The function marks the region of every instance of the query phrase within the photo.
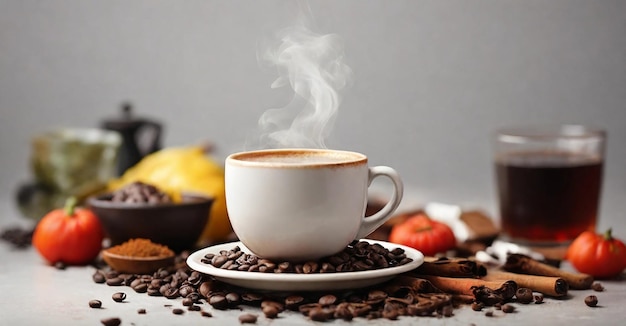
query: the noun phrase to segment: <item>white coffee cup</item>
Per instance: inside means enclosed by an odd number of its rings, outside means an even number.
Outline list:
[[[227,210],[234,231],[241,242],[257,256],[278,261],[305,261],[332,255],[341,251],[353,240],[366,237],[390,218],[402,199],[403,184],[396,170],[385,166],[368,167],[368,160],[365,155],[354,152],[318,149],[276,149],[236,153],[228,156],[225,162],[225,181]],[[393,190],[389,202],[378,212],[371,216],[364,217],[367,201],[368,188],[374,178],[384,176],[392,180]]]

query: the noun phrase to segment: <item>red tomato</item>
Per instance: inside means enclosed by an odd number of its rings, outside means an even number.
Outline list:
[[[401,244],[414,248],[420,251],[426,256],[433,256],[438,253],[442,253],[448,250],[455,248],[456,244],[456,240],[453,232],[447,224],[432,220],[424,214],[420,213],[410,217],[403,223],[393,226],[389,238],[390,242]]]
[[[626,247],[623,242],[618,239],[612,237],[611,228],[604,234],[598,234],[588,231],[584,232],[577,237],[569,246],[566,254],[566,258],[579,272],[588,274],[598,278],[610,278],[619,275],[626,267]]]
[[[60,262],[70,265],[79,265],[86,264],[94,260],[101,250],[104,233],[99,220],[90,210],[82,208],[75,208],[76,200],[71,197],[66,203],[65,209],[56,209],[48,213],[40,220],[35,229],[32,240],[33,245],[44,258],[52,264]]]

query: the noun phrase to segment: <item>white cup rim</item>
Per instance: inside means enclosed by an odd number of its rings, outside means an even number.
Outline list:
[[[367,156],[358,152],[341,150],[327,149],[293,148],[282,148],[280,149],[269,149],[246,151],[239,152],[231,154],[226,158],[226,163],[240,166],[257,167],[271,167],[276,168],[299,167],[312,167],[349,166],[367,164],[368,160]],[[288,155],[291,153],[295,156],[305,154],[319,154],[324,153],[340,159],[320,162],[318,161],[311,161],[309,162],[300,160],[292,162],[286,162],[250,160],[249,158],[266,156],[273,153]]]

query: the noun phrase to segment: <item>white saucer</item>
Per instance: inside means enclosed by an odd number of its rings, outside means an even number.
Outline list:
[[[377,243],[390,250],[397,248],[403,249],[407,257],[414,261],[403,265],[381,269],[353,272],[322,273],[312,274],[279,273],[267,273],[240,271],[235,271],[218,268],[200,261],[209,253],[218,254],[222,250],[230,250],[238,245],[244,253],[250,253],[249,249],[240,242],[232,242],[208,247],[197,251],[191,254],[186,261],[188,266],[197,271],[214,276],[218,280],[230,284],[251,289],[277,291],[315,291],[353,289],[365,287],[384,282],[399,274],[415,269],[423,263],[424,257],[421,252],[410,247],[388,242],[362,239],[370,243]]]

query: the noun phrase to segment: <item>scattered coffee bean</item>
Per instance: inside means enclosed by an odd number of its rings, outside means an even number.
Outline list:
[[[239,316],[239,318],[238,318],[241,324],[249,323],[250,324],[255,324],[257,321],[257,315],[247,313]]]
[[[539,304],[543,303],[544,298],[543,294],[539,293],[538,293],[534,295],[535,304]]]
[[[106,279],[104,274],[99,271],[96,271],[92,276],[93,281],[96,283],[105,283]]]
[[[89,306],[92,308],[101,308],[102,304],[103,303],[99,300],[90,300],[89,302]]]
[[[515,306],[508,304],[504,304],[502,307],[502,311],[505,313],[513,313],[515,310]]]
[[[102,318],[101,323],[106,326],[117,326],[121,324],[121,319],[116,317],[112,317],[114,318],[109,318],[103,319]]]
[[[59,261],[55,263],[54,262],[54,267],[59,270],[65,270],[67,266],[64,262],[60,261]]]
[[[285,298],[285,308],[289,309],[290,310],[298,310],[298,308],[303,302],[304,304],[304,297],[296,295],[292,295]]]
[[[596,307],[598,303],[598,298],[594,295],[588,295],[584,300],[585,304],[590,307]]]
[[[387,288],[375,288],[367,290],[355,290],[340,296],[336,293],[276,294],[265,294],[250,292],[240,288],[234,288],[213,279],[209,276],[192,270],[184,264],[184,260],[179,260],[180,264],[161,269],[151,274],[143,275],[118,273],[107,268],[100,269],[92,275],[94,280],[112,286],[128,286],[137,292],[153,296],[163,296],[171,298],[182,298],[182,304],[192,311],[201,311],[204,316],[212,316],[207,312],[203,312],[199,305],[203,299],[216,310],[241,309],[241,305],[259,307],[266,318],[277,318],[285,309],[299,311],[310,319],[316,321],[324,321],[339,319],[348,321],[358,317],[369,319],[384,318],[392,320],[404,316],[449,316],[453,315],[451,295],[438,293],[419,293],[419,297],[415,297],[404,288],[398,291],[388,292]],[[333,256],[332,261],[339,262],[337,272],[355,270],[353,264],[358,257],[366,266],[375,266],[380,263],[370,263],[381,259],[387,261],[389,266],[396,266],[404,253],[399,250],[389,251],[381,246],[370,245],[366,242],[351,244],[351,253],[345,251]],[[267,269],[273,269],[274,273],[294,273],[308,264],[307,270],[321,272],[325,263],[309,262],[301,264],[282,263],[278,264],[255,257],[247,257],[238,247],[205,258],[209,261],[221,256],[235,260],[230,264],[242,266],[242,260],[249,259],[250,266],[263,266]],[[175,308],[171,313],[178,314],[184,313],[183,309]],[[324,262],[330,264],[331,258]],[[167,303],[164,307],[173,307]]]
[[[126,294],[123,292],[117,292],[112,295],[112,299],[116,302],[123,302],[126,298]]]
[[[534,298],[532,290],[528,288],[521,287],[517,289],[516,294],[517,301],[524,304],[528,304],[532,302]]]
[[[142,308],[141,308],[137,310],[137,313],[140,314],[146,314],[146,309]]]
[[[205,311],[201,311],[201,315],[204,317],[212,317],[212,314],[209,312]]]
[[[605,290],[605,289],[601,283],[599,282],[594,282],[591,287],[594,291],[599,292],[601,292]]]
[[[194,301],[190,298],[184,298],[182,301],[183,306],[190,306],[194,304]]]
[[[119,286],[124,285],[124,281],[122,278],[118,277],[114,277],[110,278],[107,278],[106,280],[106,284],[110,286]]]
[[[319,304],[323,306],[329,306],[335,304],[337,300],[337,297],[333,295],[325,295],[321,297],[320,297],[318,301]]]
[[[212,296],[211,296],[208,301],[211,306],[216,309],[223,310],[227,309],[228,305],[228,301],[224,295],[217,294]]]
[[[477,311],[481,311],[484,307],[485,305],[481,302],[475,302],[471,304],[471,306],[472,310]]]
[[[494,311],[491,309],[490,309],[486,311],[485,314],[486,317],[493,317],[494,315]]]

